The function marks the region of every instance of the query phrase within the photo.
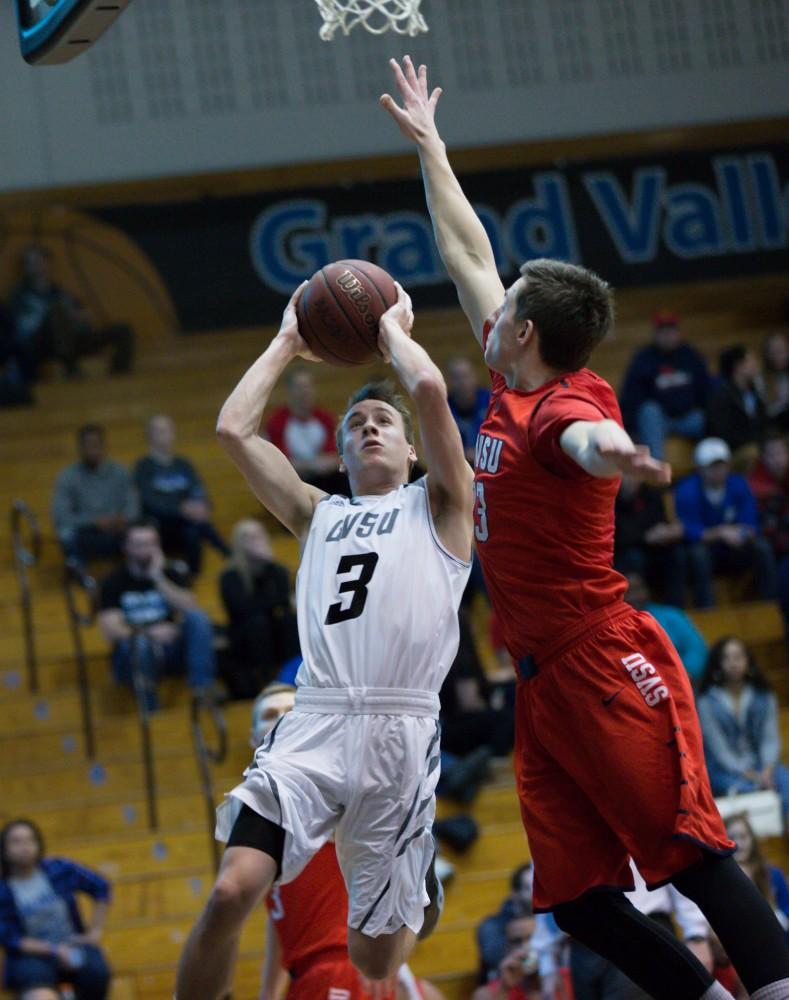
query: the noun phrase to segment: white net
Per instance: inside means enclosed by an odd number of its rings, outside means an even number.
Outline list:
[[[372,34],[382,34],[387,31],[392,30],[400,34],[413,36],[429,29],[419,10],[421,0],[315,0],[324,22],[319,34],[323,40],[331,40],[338,27],[347,36],[354,27],[360,25]]]

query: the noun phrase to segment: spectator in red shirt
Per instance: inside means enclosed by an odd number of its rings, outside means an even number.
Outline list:
[[[266,426],[267,435],[270,441],[286,455],[302,480],[330,494],[348,495],[348,484],[345,475],[339,472],[339,462],[335,441],[336,418],[327,411],[315,406],[315,386],[311,373],[303,368],[296,368],[287,376],[287,404],[274,411]]]

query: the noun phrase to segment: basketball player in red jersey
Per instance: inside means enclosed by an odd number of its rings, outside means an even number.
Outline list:
[[[266,954],[260,1000],[279,1000],[287,993],[288,1000],[444,1000],[431,983],[417,981],[406,965],[402,966],[397,977],[390,981],[367,983],[350,962],[347,941],[348,904],[347,892],[333,842],[323,846],[294,881],[273,889],[266,900],[269,915]],[[292,685],[273,683],[264,688],[254,703],[251,742],[256,749],[279,719],[294,708],[296,690]],[[288,973],[292,982],[287,988]]]
[[[427,199],[439,250],[491,371],[494,392],[476,450],[476,538],[488,589],[519,671],[516,755],[517,788],[535,865],[534,906],[552,911],[560,927],[616,965],[647,992],[661,1000],[706,1000],[730,996],[671,934],[640,914],[622,894],[633,885],[628,869],[629,855],[652,887],[670,881],[701,907],[752,996],[761,1000],[789,998],[789,951],[770,907],[738,867],[711,794],[691,688],[677,654],[655,620],[624,603],[625,580],[612,569],[614,501],[622,471],[656,483],[668,483],[671,471],[626,435],[613,390],[584,365],[609,328],[613,311],[610,288],[582,267],[549,260],[529,261],[510,289],[501,285],[488,236],[454,175],[433,118],[441,89],[428,92],[426,69],[406,59],[391,63],[403,105],[384,94],[380,102],[419,151]]]

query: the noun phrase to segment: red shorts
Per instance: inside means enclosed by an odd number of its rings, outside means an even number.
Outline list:
[[[702,859],[702,848],[725,856],[733,851],[711,793],[692,690],[684,667],[665,632],[650,615],[624,606],[582,639],[538,665],[538,674],[517,684],[515,770],[522,815],[535,867],[534,905],[540,911],[577,898],[591,888],[634,888],[628,860],[631,855],[649,887],[657,886]]]
[[[359,974],[348,959],[322,962],[314,965],[293,978],[287,995],[289,1000],[368,1000],[369,994],[363,989]]]

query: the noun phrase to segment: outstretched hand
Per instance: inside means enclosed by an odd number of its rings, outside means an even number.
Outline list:
[[[435,124],[435,109],[442,90],[438,86],[429,93],[427,81],[427,69],[425,65],[420,65],[417,72],[409,55],[405,55],[402,61],[402,68],[395,58],[389,60],[404,106],[399,106],[389,93],[381,95],[380,103],[392,116],[405,136],[418,144],[431,135],[438,135]]]
[[[313,353],[299,331],[297,315],[297,304],[309,281],[305,280],[294,291],[285,308],[277,336],[288,343],[294,357],[300,357],[305,360],[320,362],[322,359]]]
[[[653,485],[668,485],[671,481],[671,468],[669,464],[652,457],[648,447],[634,444],[625,431],[610,421],[605,421],[605,427],[598,425],[595,444],[599,455],[614,466],[621,472]]]
[[[384,359],[388,364],[391,360],[391,350],[390,339],[401,333],[410,338],[414,320],[413,308],[410,297],[399,282],[394,282],[397,293],[397,301],[382,314],[379,320],[378,346]]]

